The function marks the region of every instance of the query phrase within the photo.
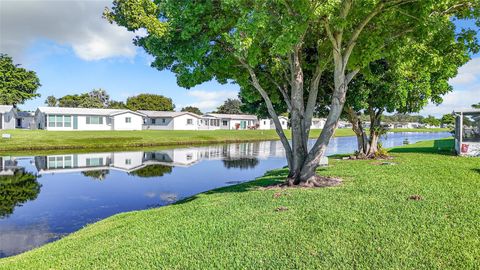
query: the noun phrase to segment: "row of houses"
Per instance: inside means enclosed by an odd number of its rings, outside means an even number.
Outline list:
[[[255,115],[241,114],[225,114],[209,113],[202,115],[186,112],[156,111],[147,111],[143,110],[135,111],[124,109],[69,108],[65,107],[40,107],[34,112],[22,112],[18,111],[12,106],[0,105],[0,129],[13,129],[17,128],[28,129],[38,129],[62,131],[79,130],[188,130],[239,130],[254,129],[267,130],[275,128],[273,121],[270,119],[258,119]],[[324,127],[325,120],[320,118],[313,119],[311,129],[320,129]],[[280,115],[279,120],[283,129],[288,129],[288,118]]]

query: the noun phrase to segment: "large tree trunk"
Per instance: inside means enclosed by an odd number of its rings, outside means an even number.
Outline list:
[[[379,148],[379,140],[384,131],[381,125],[381,118],[383,111],[382,109],[374,110],[376,109],[370,108],[367,110],[369,114],[370,118],[370,128],[368,134],[367,133],[360,118],[358,117],[358,113],[352,107],[348,107],[344,109],[347,113],[348,119],[352,125],[352,129],[355,133],[357,137],[358,152],[357,157],[360,158],[374,158],[378,156]]]
[[[345,110],[347,114],[347,118],[352,125],[352,129],[356,135],[357,139],[357,148],[358,156],[361,157],[365,157],[368,153],[370,149],[369,139],[367,133],[364,128],[361,120],[357,112],[352,107],[348,106]]]

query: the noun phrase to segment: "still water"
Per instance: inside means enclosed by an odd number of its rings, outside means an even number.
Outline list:
[[[0,257],[11,256],[55,240],[88,224],[121,212],[144,209],[166,205],[201,192],[250,180],[262,175],[268,170],[285,166],[284,150],[279,141],[267,141],[263,142],[242,143],[152,151],[141,151],[102,153],[90,153],[16,157],[0,156]],[[451,133],[442,132],[438,133],[392,133],[383,138],[384,148],[402,145],[407,138],[410,143],[421,141],[449,137]],[[327,155],[353,152],[356,147],[356,137],[341,137],[332,139]]]

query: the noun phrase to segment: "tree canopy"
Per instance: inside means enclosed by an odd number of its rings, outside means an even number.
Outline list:
[[[238,99],[231,99],[229,98],[221,105],[217,108],[216,113],[229,114],[241,114],[243,113],[242,108],[242,102]]]
[[[13,64],[12,58],[5,54],[0,54],[0,104],[9,105],[15,105],[22,104],[27,100],[41,96],[37,92],[38,88],[41,86],[40,81],[35,72],[24,69],[17,64]]]
[[[455,118],[453,114],[446,114],[442,116],[441,120],[441,124],[444,125],[451,126],[455,125]]]
[[[114,0],[112,9],[103,13],[107,19],[131,30],[146,29],[147,35],[136,38],[135,44],[144,48],[147,52],[155,57],[152,66],[160,70],[168,69],[175,73],[179,85],[188,88],[215,79],[220,83],[235,82],[242,88],[255,89],[262,98],[286,152],[287,161],[290,171],[288,183],[309,185],[317,184],[316,168],[334,133],[346,99],[349,84],[362,68],[377,60],[388,58],[393,59],[392,52],[399,53],[399,48],[425,39],[430,40],[437,34],[451,35],[455,30],[452,20],[478,16],[479,1],[449,0],[371,0],[367,1],[335,0],[320,1],[316,0],[281,1],[271,0],[245,1],[202,1],[198,2],[159,0],[154,2],[133,0]],[[321,79],[327,69],[332,76],[330,80],[332,87],[326,125],[313,147],[308,147],[309,129],[318,99]],[[280,124],[274,103],[275,99],[282,100],[290,113],[291,131],[291,142],[287,137]],[[459,42],[466,44],[473,42],[476,33],[466,29],[459,31]],[[421,52],[425,48],[419,47],[415,52]],[[419,57],[413,50],[412,57]]]
[[[132,110],[143,110],[164,111],[173,111],[175,107],[171,99],[161,95],[151,94],[139,94],[139,95],[128,98],[126,104],[127,107]]]
[[[429,115],[423,119],[422,122],[423,123],[427,125],[434,126],[440,126],[441,122],[441,120],[434,117],[435,116]]]
[[[194,113],[199,115],[203,115],[203,114],[199,108],[197,107],[191,106],[187,106],[183,108],[182,107],[181,112],[189,112]]]

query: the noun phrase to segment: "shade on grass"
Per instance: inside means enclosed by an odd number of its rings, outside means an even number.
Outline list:
[[[251,269],[330,269],[334,268],[409,269],[478,269],[480,265],[480,159],[447,155],[453,146],[452,139],[415,144],[392,150],[395,165],[384,166],[374,161],[332,160],[329,168],[319,171],[323,175],[336,176],[344,179],[344,184],[338,187],[316,189],[262,190],[257,187],[283,181],[286,170],[275,170],[252,182],[219,189],[195,196],[171,206],[117,215],[89,226],[61,240],[21,255],[0,260],[0,269],[209,269],[216,268]],[[418,195],[419,200],[410,200],[411,195]],[[286,211],[275,211],[283,206]]]
[[[278,136],[274,130],[226,130],[192,131],[149,130],[139,131],[56,131],[34,130],[7,130],[2,132],[12,134],[12,139],[0,139],[0,151],[9,153],[24,150],[86,149],[107,149],[157,146],[188,145],[212,143],[224,143],[273,140],[278,140]],[[425,132],[446,131],[446,129],[400,129],[391,131],[398,132],[412,131],[419,132]],[[354,134],[351,129],[337,129],[335,136],[353,136]],[[310,135],[313,139],[319,136],[320,130],[312,130]]]

